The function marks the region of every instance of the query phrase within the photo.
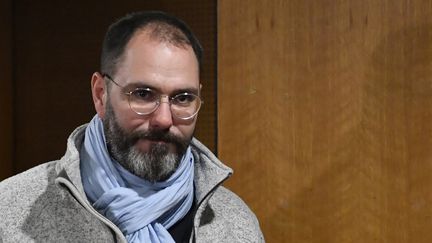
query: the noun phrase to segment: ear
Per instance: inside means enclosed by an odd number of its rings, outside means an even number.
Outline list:
[[[99,72],[95,72],[92,76],[91,83],[92,96],[96,112],[101,119],[103,119],[105,115],[105,111],[107,99],[107,93],[108,91],[106,87],[104,78]]]

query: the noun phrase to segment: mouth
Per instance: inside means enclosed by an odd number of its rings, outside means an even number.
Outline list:
[[[175,146],[173,143],[162,140],[144,139],[143,137],[142,139],[138,139],[135,145],[140,151],[144,152],[148,152],[153,148],[151,147],[160,146],[164,146],[169,148],[167,149],[171,152],[175,152]]]

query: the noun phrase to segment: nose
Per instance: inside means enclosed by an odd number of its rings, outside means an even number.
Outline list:
[[[165,97],[161,97],[161,103],[160,103],[158,108],[151,114],[150,123],[149,125],[153,128],[159,129],[162,130],[169,129],[173,124],[173,120],[169,102],[167,96],[165,101],[163,98]]]

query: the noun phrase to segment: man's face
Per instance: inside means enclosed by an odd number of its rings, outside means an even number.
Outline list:
[[[138,32],[130,41],[125,50],[124,57],[119,65],[117,73],[113,78],[122,88],[112,84],[104,105],[105,111],[99,113],[103,120],[108,147],[112,156],[129,171],[149,181],[161,181],[167,179],[176,170],[183,155],[192,137],[196,122],[196,117],[186,120],[179,119],[172,115],[169,103],[163,101],[156,111],[148,115],[139,115],[130,109],[128,101],[128,96],[124,94],[137,88],[150,88],[160,93],[171,97],[186,91],[193,91],[198,94],[200,89],[199,78],[199,69],[197,60],[191,47],[180,47],[150,39],[145,32]]]

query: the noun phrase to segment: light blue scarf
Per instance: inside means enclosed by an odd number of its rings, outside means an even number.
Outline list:
[[[111,158],[108,153],[101,119],[96,114],[86,129],[84,144],[81,150],[81,173],[84,189],[94,208],[120,228],[128,242],[174,242],[167,229],[185,216],[190,209],[193,201],[193,179],[194,175],[193,158],[189,147],[183,157],[178,169],[170,178],[163,182],[151,183],[132,174]]]

